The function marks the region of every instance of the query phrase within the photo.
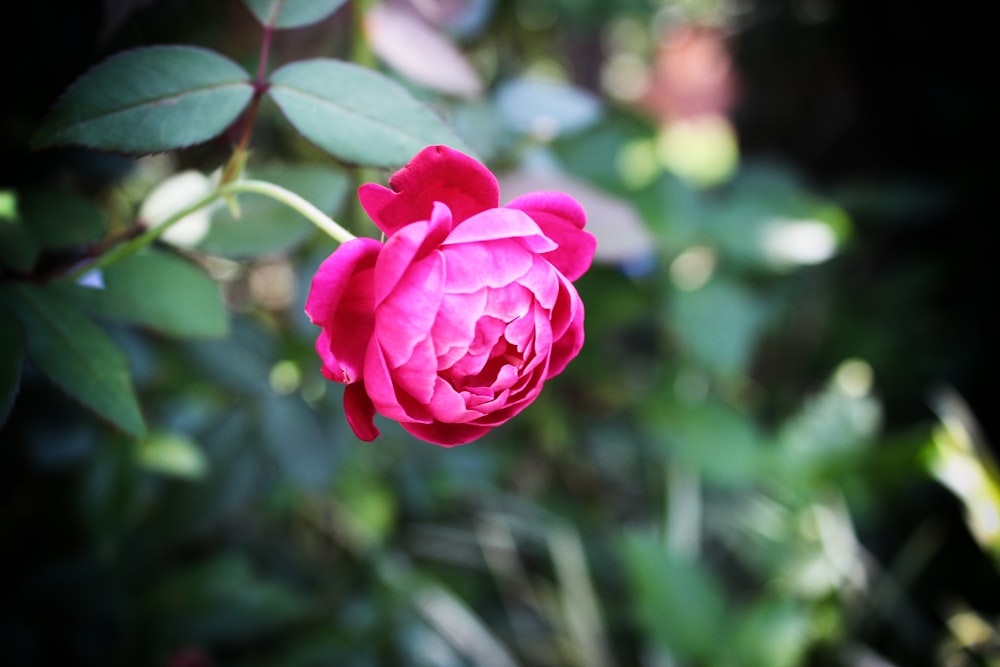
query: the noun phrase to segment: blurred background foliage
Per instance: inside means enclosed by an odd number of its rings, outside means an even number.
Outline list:
[[[387,421],[376,443],[356,442],[341,416],[340,389],[321,378],[303,305],[311,274],[334,246],[289,210],[248,195],[239,221],[223,208],[139,263],[115,268],[134,310],[116,313],[85,287],[67,285],[65,297],[92,311],[127,358],[150,434],[137,442],[99,421],[27,365],[15,401],[9,355],[0,358],[5,419],[0,450],[0,663],[14,665],[310,666],[314,665],[761,666],[1000,665],[1000,481],[996,461],[994,251],[986,239],[993,216],[992,113],[987,119],[989,24],[979,9],[854,0],[391,0],[380,4],[351,2],[317,25],[276,33],[271,66],[315,55],[348,59],[385,71],[438,111],[499,175],[504,201],[531,189],[560,189],[582,200],[599,243],[596,266],[577,284],[587,307],[587,345],[526,413],[478,442],[451,451],[416,441]],[[180,43],[210,46],[254,70],[261,30],[241,3],[180,0],[37,1],[8,8],[4,48],[0,218],[28,223],[42,250],[29,278],[40,282],[71,248],[150,214],[156,184],[190,169],[209,174],[224,163],[236,137],[138,160],[75,149],[28,151],[28,140],[47,109],[72,80],[111,53],[138,45]],[[248,171],[297,191],[361,235],[375,232],[351,194],[358,183],[389,174],[335,162],[297,136],[265,104],[256,125]],[[156,272],[180,257],[194,261],[220,285],[227,308],[221,321],[193,286],[156,284]],[[176,312],[155,306],[154,284],[190,304]],[[21,336],[1,310],[0,349]],[[5,282],[26,259],[3,253]],[[158,193],[167,206],[184,192]]]

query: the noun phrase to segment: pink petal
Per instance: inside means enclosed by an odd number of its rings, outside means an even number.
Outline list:
[[[448,447],[466,444],[483,436],[491,430],[492,426],[480,426],[469,424],[451,424],[436,422],[430,424],[408,423],[402,423],[403,428],[416,437],[433,444]]]
[[[348,423],[358,438],[365,441],[373,441],[380,433],[374,423],[375,407],[365,390],[364,382],[357,382],[346,386],[344,394],[344,403],[345,413]]]
[[[514,240],[505,239],[496,241],[443,246],[441,250],[445,264],[445,292],[452,294],[467,294],[476,292],[486,287],[501,288],[511,284],[531,269],[535,256]]]
[[[577,311],[583,308],[582,302],[574,286],[562,276],[558,284],[557,296],[550,311],[550,319],[554,337],[561,337],[566,330],[578,315]]]
[[[444,379],[438,378],[434,388],[433,396],[429,404],[430,411],[436,421],[447,423],[466,423],[480,416],[480,412],[468,410],[464,398]]]
[[[547,378],[552,377],[562,372],[568,363],[577,356],[584,342],[584,309],[582,301],[576,303],[572,321],[563,334],[553,342],[551,350]]]
[[[375,286],[375,298],[376,306],[380,304],[393,289],[412,263],[425,257],[436,249],[450,228],[450,211],[446,206],[438,204],[434,207],[430,220],[420,221],[408,226],[389,238],[384,248],[383,255],[376,265],[377,274]]]
[[[429,219],[434,202],[442,202],[450,207],[455,225],[481,211],[499,207],[499,189],[495,177],[485,166],[469,156],[445,146],[429,146],[422,150],[402,169],[389,179],[391,190],[376,184],[365,184],[359,188],[358,195],[365,210],[379,228],[389,236],[408,224]]]
[[[487,297],[486,305],[482,310],[483,314],[487,315],[509,322],[529,312],[535,300],[535,295],[521,284],[512,283],[503,287],[486,291]]]
[[[507,208],[498,208],[482,212],[455,226],[442,245],[451,245],[517,238],[531,251],[537,253],[551,252],[557,248],[556,243],[547,238],[536,222],[524,212]]]
[[[562,193],[554,192],[535,192],[515,198],[505,207],[524,211],[533,219],[548,237],[557,243],[559,248],[546,255],[546,259],[570,280],[576,280],[590,267],[596,247],[596,238],[584,230],[586,216],[583,209],[576,200]]]
[[[487,289],[469,294],[445,294],[439,306],[432,330],[431,337],[434,342],[435,352],[438,359],[438,370],[449,367],[465,354],[475,335],[476,322],[484,310],[487,300]]]
[[[437,371],[437,359],[434,353],[434,343],[429,336],[416,344],[409,359],[397,367],[389,370],[397,387],[397,397],[400,388],[420,403],[426,405],[430,404],[435,390],[435,384],[438,378]]]
[[[365,385],[367,393],[379,413],[395,421],[432,422],[425,407],[421,406],[411,397],[404,392],[398,391],[378,343],[369,346],[365,364]]]
[[[442,289],[444,282],[444,264],[440,255],[435,254],[413,264],[400,279],[393,290],[376,308],[374,335],[385,352],[391,368],[398,368],[410,358],[417,344],[429,336],[443,296]],[[376,268],[376,284],[379,276]]]
[[[523,287],[531,293],[536,301],[546,309],[550,309],[554,306],[559,294],[560,284],[560,273],[547,261],[547,256],[535,256],[531,269],[517,279],[517,284]]]
[[[304,309],[312,322],[323,327],[315,348],[323,362],[325,376],[336,381],[349,383],[361,379],[366,348],[374,330],[373,269],[383,245],[373,239],[359,238],[343,244],[322,263],[313,279]]]
[[[481,372],[491,358],[491,354],[503,332],[505,325],[504,321],[489,317],[483,317],[476,323],[475,336],[469,345],[467,352],[451,366],[447,370],[447,375],[452,378],[456,383],[465,384],[465,378],[475,376]]]

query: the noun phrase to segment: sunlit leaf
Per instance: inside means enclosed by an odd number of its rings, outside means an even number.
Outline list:
[[[214,338],[224,336],[228,331],[228,317],[219,287],[208,275],[188,261],[162,251],[151,250],[128,257],[103,271],[105,289],[73,288],[74,298],[84,306],[100,314],[115,319],[143,325],[173,336]]]
[[[704,229],[714,244],[729,258],[741,264],[783,272],[805,265],[822,263],[834,255],[842,242],[850,236],[851,222],[846,213],[836,205],[807,191],[795,173],[779,164],[753,162],[743,167],[721,195],[705,208]]]
[[[655,425],[657,438],[662,438],[667,453],[703,475],[706,480],[730,486],[739,486],[751,483],[760,475],[766,472],[767,450],[761,446],[761,436],[748,416],[721,404],[708,401],[694,406],[672,405],[657,411],[652,419]]]
[[[856,459],[875,436],[881,424],[882,412],[878,402],[868,389],[851,387],[843,372],[838,372],[820,391],[804,400],[800,410],[788,418],[778,432],[778,440],[789,456],[789,461],[803,479],[807,473],[818,473],[826,469],[836,471],[838,466]],[[841,368],[847,367],[847,361]]]
[[[208,472],[208,460],[196,443],[189,438],[179,433],[156,433],[138,443],[135,450],[135,461],[140,467],[153,472],[185,479],[200,479]]]
[[[482,92],[482,83],[476,71],[461,51],[439,30],[430,25],[405,5],[385,3],[375,6],[365,15],[365,26],[374,52],[395,70],[415,83],[442,92],[463,97],[474,97]]]
[[[41,248],[54,249],[68,248],[98,240],[105,230],[105,221],[100,211],[90,201],[62,191],[48,189],[27,191],[21,194],[19,201],[20,217],[24,226]]]
[[[397,167],[405,163],[427,145],[445,144],[457,149],[469,151],[461,141],[435,113],[412,97],[405,89],[386,77],[371,70],[351,64],[328,59],[316,59],[294,62],[278,69],[270,77],[271,86],[268,92],[293,126],[307,139],[332,155],[347,162],[382,167]]]
[[[321,21],[345,4],[346,0],[242,0],[246,6],[262,25],[280,29],[295,28],[304,26]]]
[[[767,665],[771,667],[795,667],[801,664],[810,640],[810,619],[806,611],[791,600],[764,600],[757,603],[751,608],[740,614],[740,623],[732,635],[738,654],[745,660],[744,664]]]
[[[546,138],[583,129],[594,122],[600,117],[602,106],[598,98],[589,92],[566,83],[533,78],[513,79],[501,86],[496,95],[496,103],[502,119],[511,127],[517,131]]]
[[[9,285],[0,290],[0,299],[13,311],[23,327],[29,359],[34,365],[71,396],[130,435],[141,436],[145,431],[145,424],[133,389],[128,365],[122,352],[101,329],[61,295],[50,289],[26,285]]]
[[[630,192],[629,184],[635,179],[625,172],[629,165],[622,160],[621,155],[628,145],[644,141],[651,142],[654,136],[654,129],[648,120],[638,116],[610,110],[601,121],[580,130],[557,137],[552,146],[561,162],[570,173],[581,177],[611,192],[623,194]]]
[[[356,458],[350,461],[350,467],[343,470],[338,476],[335,493],[338,501],[341,516],[354,541],[361,545],[372,547],[383,543],[390,534],[398,511],[396,497],[381,478],[363,467]]]
[[[215,211],[209,231],[197,246],[202,251],[229,257],[243,257],[286,250],[296,247],[311,236],[315,228],[313,224],[293,209],[269,197],[250,193],[241,193],[238,198],[241,212],[237,219],[228,208],[220,208]],[[248,176],[277,184],[301,196],[325,212],[332,213],[340,208],[346,197],[349,183],[345,172],[317,165],[286,165],[253,170]]]
[[[57,102],[34,138],[35,147],[71,144],[121,152],[143,154],[183,147],[207,141],[224,131],[247,106],[253,94],[250,76],[238,65],[226,57],[206,49],[188,46],[152,46],[118,53],[99,64],[78,79]]]
[[[140,207],[139,220],[151,227],[159,227],[180,211],[191,208],[211,195],[217,186],[214,179],[196,170],[184,170],[161,181],[147,194]],[[160,237],[162,241],[182,247],[189,248],[201,241],[209,231],[212,209],[223,204],[217,201],[212,205],[200,207],[171,224]]]
[[[18,324],[5,307],[0,306],[0,429],[5,422],[16,397],[19,388],[21,371],[24,354],[24,341]]]

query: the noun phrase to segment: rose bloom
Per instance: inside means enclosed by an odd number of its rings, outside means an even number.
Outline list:
[[[572,283],[591,266],[596,239],[584,230],[585,212],[573,198],[557,192],[530,193],[499,207],[499,187],[493,174],[475,159],[442,145],[423,148],[405,167],[390,178],[391,189],[372,183],[360,186],[358,194],[364,209],[387,237],[385,243],[362,237],[344,243],[318,267],[304,310],[321,329],[316,345],[325,378],[346,384],[343,401],[348,422],[359,439],[370,441],[380,434],[373,421],[376,412],[399,423],[415,437],[446,447],[468,443],[515,416],[537,397],[547,379],[561,372],[582,347],[584,307]]]

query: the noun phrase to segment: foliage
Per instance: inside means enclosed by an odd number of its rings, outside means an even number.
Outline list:
[[[0,618],[1,662],[22,665],[722,665],[996,664],[1000,599],[997,466],[974,417],[952,389],[935,391],[935,418],[888,428],[873,364],[842,317],[843,275],[862,240],[844,203],[809,183],[797,167],[747,154],[735,168],[728,124],[690,124],[596,79],[600,67],[654,61],[662,16],[719,27],[736,11],[723,2],[505,3],[478,0],[426,15],[424,3],[245,1],[232,7],[237,19],[198,3],[133,3],[95,65],[80,70],[33,130],[34,159],[47,166],[0,184],[0,397],[4,573]],[[378,444],[359,443],[343,419],[342,388],[323,379],[313,347],[317,331],[302,311],[311,276],[336,244],[315,228],[331,215],[355,235],[377,234],[351,194],[360,183],[382,179],[433,142],[471,151],[498,169],[503,201],[551,183],[582,201],[598,243],[598,262],[577,284],[587,312],[584,351],[525,413],[475,443],[448,450],[419,442],[386,420]],[[398,71],[377,32],[388,12],[426,27],[408,53],[450,54],[418,82]],[[709,148],[688,173],[674,141],[678,133]],[[457,95],[456,72],[476,72],[482,93]],[[598,41],[606,46],[605,62],[592,62]]]

